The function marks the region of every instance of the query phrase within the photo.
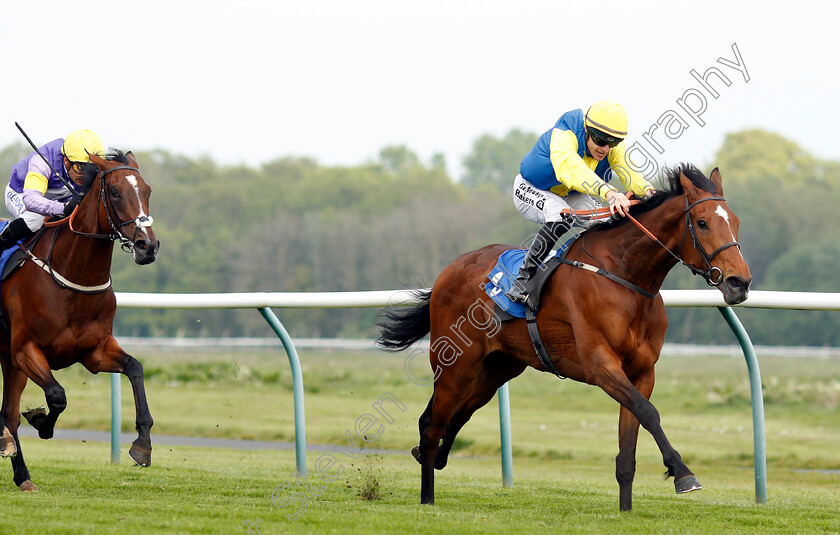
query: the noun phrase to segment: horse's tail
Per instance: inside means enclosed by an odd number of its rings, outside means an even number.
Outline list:
[[[383,310],[381,314],[385,319],[378,324],[381,328],[381,336],[375,341],[379,347],[387,351],[400,351],[409,347],[430,332],[430,308],[431,290],[418,289],[413,292],[414,297],[420,300],[419,304],[411,307],[391,308]]]

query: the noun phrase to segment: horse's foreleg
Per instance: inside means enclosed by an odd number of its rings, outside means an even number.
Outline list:
[[[632,488],[636,467],[636,450],[639,426],[639,422],[629,411],[626,407],[622,406],[620,410],[619,421],[619,452],[616,458],[616,478],[619,484],[620,498],[620,511],[628,511],[632,510]]]
[[[2,414],[0,411],[0,458],[5,457],[14,457],[17,453],[17,447],[12,433],[6,424]]]
[[[14,379],[22,374],[14,369],[8,361],[4,361],[2,369],[3,373],[3,401],[0,410],[0,457],[15,457],[19,449],[14,438],[13,432],[19,424],[20,416],[18,412],[20,396],[26,383],[26,377],[22,376],[22,381]]]
[[[126,354],[125,365],[125,374],[129,379],[133,389],[136,413],[136,429],[138,433],[138,437],[133,443],[129,451],[129,455],[135,463],[141,466],[149,466],[151,462],[151,454],[152,448],[150,434],[150,430],[154,423],[148,407],[145,391],[143,368],[139,361]]]
[[[138,434],[129,451],[129,455],[134,462],[141,466],[149,466],[151,462],[151,454],[152,448],[150,434],[150,430],[154,423],[149,409],[145,391],[143,367],[140,362],[123,350],[112,336],[109,336],[101,348],[82,359],[83,364],[91,373],[106,372],[124,374],[129,380],[133,390],[136,415],[136,429]]]
[[[619,452],[616,458],[616,478],[618,482],[620,491],[620,511],[628,511],[632,509],[632,488],[636,467],[636,452],[639,428],[640,424],[638,420],[625,406],[621,406],[619,417]],[[649,372],[635,382],[635,386],[648,401],[653,390],[655,377],[653,367]]]
[[[30,424],[38,430],[39,437],[43,439],[49,439],[53,436],[56,421],[67,405],[65,389],[55,380],[43,351],[33,341],[27,341],[12,359],[13,366],[35,382],[44,392],[48,410],[46,414],[41,410],[36,409],[25,413]]]
[[[635,410],[630,409],[644,428],[650,432],[658,446],[663,456],[663,462],[667,469],[666,475],[675,477],[676,493],[683,493],[702,488],[692,472],[688,468],[677,451],[670,443],[661,427],[659,413],[650,401],[639,394],[634,403]]]
[[[692,472],[687,467],[679,454],[670,443],[661,426],[659,413],[652,403],[632,384],[620,368],[616,366],[601,369],[601,373],[596,382],[602,389],[628,410],[653,437],[663,457],[663,461],[667,469],[666,475],[675,477],[675,485],[677,493],[683,493],[702,488]],[[635,439],[633,448],[635,452]]]
[[[14,457],[17,453],[17,449],[12,434],[5,423],[5,417],[4,419],[1,411],[0,413],[0,457]]]
[[[0,416],[5,424],[4,435],[7,431],[11,442],[11,447],[16,451],[12,457],[13,477],[15,484],[19,486],[22,491],[33,492],[38,490],[31,481],[29,473],[25,463],[18,436],[18,430],[20,422],[20,397],[27,383],[27,375],[4,362],[3,371],[3,402]]]

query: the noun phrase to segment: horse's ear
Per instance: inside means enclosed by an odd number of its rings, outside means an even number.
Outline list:
[[[99,167],[100,169],[104,167],[107,161],[103,158],[95,154],[92,154],[88,153],[91,163],[93,163]]]
[[[125,155],[129,163],[134,167],[138,167],[136,157],[132,154],[134,153],[130,151],[125,154]]]
[[[717,167],[710,173],[710,178],[715,187],[715,193],[719,196],[723,196],[722,179],[721,175]]]
[[[685,175],[681,170],[679,179],[683,189],[689,197],[697,195],[697,188]]]

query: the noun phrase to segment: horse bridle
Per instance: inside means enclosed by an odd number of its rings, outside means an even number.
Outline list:
[[[730,242],[723,245],[710,254],[708,254],[698,238],[690,212],[693,207],[705,201],[721,201],[725,202],[725,198],[721,196],[711,196],[697,200],[690,204],[686,196],[685,201],[685,207],[684,211],[686,222],[679,249],[679,256],[669,249],[657,238],[634,218],[628,214],[628,218],[632,221],[647,235],[653,239],[678,261],[688,268],[695,275],[701,275],[710,286],[719,286],[723,281],[723,275],[721,269],[711,265],[712,260],[720,253],[726,249],[733,246],[740,248],[740,244],[736,241]],[[704,262],[706,269],[699,268],[693,264],[685,262],[682,257],[682,252],[687,234],[690,235],[694,245]]]
[[[70,228],[77,235],[99,239],[107,239],[111,241],[119,241],[121,249],[125,252],[133,252],[134,248],[134,241],[125,237],[120,230],[123,226],[132,223],[136,223],[135,232],[135,238],[139,229],[151,227],[153,223],[153,217],[142,215],[130,220],[121,221],[114,215],[110,200],[110,196],[106,191],[107,175],[118,170],[124,170],[133,171],[140,175],[139,169],[126,165],[119,165],[105,171],[100,171],[97,177],[100,182],[100,197],[106,209],[106,214],[112,234],[103,234],[89,233],[78,231],[73,228],[73,213],[70,220]]]
[[[721,196],[717,197],[708,197],[700,199],[690,204],[686,196],[685,205],[686,224],[680,246],[680,256],[682,256],[682,250],[685,240],[686,234],[690,234],[694,244],[695,249],[699,252],[706,266],[705,271],[691,264],[683,263],[687,267],[696,275],[702,275],[710,286],[719,286],[723,281],[723,275],[720,268],[711,266],[711,261],[720,253],[726,249],[733,246],[740,248],[740,244],[736,241],[730,242],[721,246],[709,255],[698,239],[693,221],[690,214],[690,209],[699,204],[706,201],[712,200],[725,202],[725,198]]]

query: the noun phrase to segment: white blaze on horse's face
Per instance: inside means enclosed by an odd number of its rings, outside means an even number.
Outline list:
[[[138,228],[144,228],[151,227],[153,223],[153,218],[144,212],[144,210],[140,196],[137,178],[133,175],[127,175],[125,178],[128,183],[131,184],[134,189],[138,201],[139,211],[138,215],[135,221]]]
[[[143,234],[148,240],[150,237],[146,229],[151,227],[153,223],[153,218],[145,213],[139,190],[138,180],[135,175],[126,175],[125,179],[133,188],[137,198],[139,211],[137,216],[134,221],[138,232]],[[135,261],[138,261],[140,252],[137,248],[133,248],[133,253]]]
[[[730,230],[731,238],[733,242],[738,242],[732,231],[731,225],[729,219],[729,215],[727,211],[723,208],[724,207],[720,205],[715,209],[715,213],[721,217],[726,223]],[[736,247],[739,253],[740,255],[740,248]]]

